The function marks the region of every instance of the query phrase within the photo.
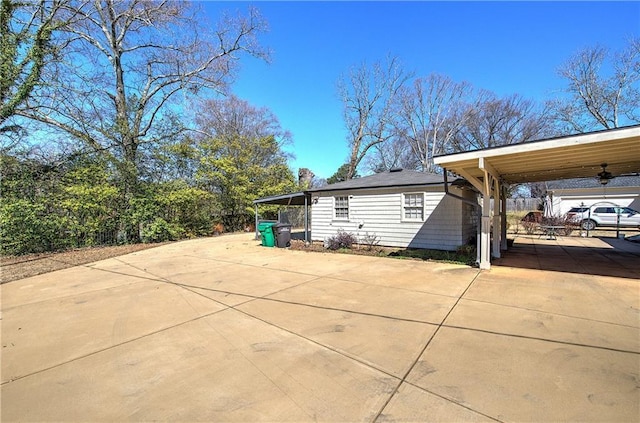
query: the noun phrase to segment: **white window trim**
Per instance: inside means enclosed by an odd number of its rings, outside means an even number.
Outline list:
[[[348,195],[334,195],[333,198],[333,221],[339,221],[344,222],[349,221],[350,211],[350,196]],[[336,214],[336,199],[342,197],[346,198],[347,204],[347,217],[337,217]]]
[[[411,222],[413,223],[418,222],[424,222],[426,213],[425,206],[426,202],[425,193],[423,192],[405,192],[401,194],[401,222]],[[422,195],[422,218],[409,218],[405,217],[405,208],[408,206],[405,206],[405,199],[407,195]]]

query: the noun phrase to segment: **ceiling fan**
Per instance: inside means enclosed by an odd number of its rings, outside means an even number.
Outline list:
[[[607,185],[609,181],[615,177],[612,174],[606,170],[607,164],[608,163],[602,163],[600,166],[602,167],[602,171],[597,174],[599,182],[603,185]]]

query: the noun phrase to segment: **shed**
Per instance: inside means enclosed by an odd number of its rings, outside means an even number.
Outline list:
[[[255,214],[256,240],[259,236],[258,230],[259,218],[258,206],[263,205],[299,206],[304,206],[304,240],[308,242],[309,236],[308,212],[309,198],[309,193],[305,191],[292,193],[277,195],[257,199],[253,201],[255,208]]]
[[[476,238],[478,222],[476,191],[462,179],[445,183],[442,175],[393,168],[391,171],[353,179],[309,190],[311,197],[311,237],[313,241],[322,241],[337,234],[341,230],[352,233],[360,240],[366,237],[376,237],[379,245],[406,248],[422,248],[446,250],[454,250]]]

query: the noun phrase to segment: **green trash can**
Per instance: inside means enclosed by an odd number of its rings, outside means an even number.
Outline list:
[[[271,247],[275,247],[275,236],[273,230],[273,226],[278,222],[260,222],[258,225],[258,230],[261,235],[261,240],[262,246]]]

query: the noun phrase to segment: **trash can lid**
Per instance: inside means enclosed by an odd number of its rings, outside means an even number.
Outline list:
[[[273,226],[274,226],[278,223],[276,222],[260,222],[258,225],[258,229],[259,231],[263,231],[272,227]]]

